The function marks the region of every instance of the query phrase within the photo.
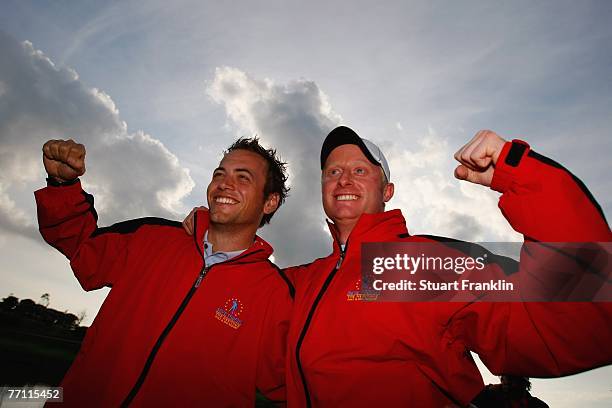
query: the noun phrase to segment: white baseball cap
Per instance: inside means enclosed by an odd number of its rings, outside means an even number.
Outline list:
[[[329,133],[323,143],[321,150],[321,168],[322,170],[328,157],[335,148],[347,144],[352,144],[358,146],[370,162],[382,168],[387,180],[390,181],[390,172],[388,163],[382,151],[376,144],[369,140],[362,138],[355,132],[351,129],[345,126],[338,126]]]

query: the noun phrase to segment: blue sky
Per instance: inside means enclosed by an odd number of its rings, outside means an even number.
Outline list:
[[[36,230],[32,191],[45,185],[39,150],[46,139],[72,137],[88,146],[88,172],[82,182],[95,195],[102,225],[147,214],[179,219],[192,207],[202,203],[205,188],[222,152],[237,136],[258,134],[264,142],[275,146],[290,164],[292,195],[262,236],[275,244],[275,259],[281,266],[305,262],[330,251],[319,198],[317,151],[326,132],[340,122],[380,144],[388,154],[396,194],[389,207],[404,210],[411,233],[429,233],[479,241],[520,240],[496,209],[498,194],[454,180],[452,154],[478,130],[489,127],[508,139],[523,138],[536,150],[564,164],[586,183],[610,218],[612,203],[609,157],[612,145],[612,3],[605,1],[498,1],[449,1],[227,2],[199,1],[49,2],[4,0],[0,20],[0,238],[2,297],[8,294],[38,299],[43,292],[51,293],[51,307],[79,312],[86,309],[90,323],[106,293],[83,293],[63,257],[45,246]],[[534,389],[554,406],[609,406],[612,401],[612,370],[602,369],[567,379],[538,381]]]

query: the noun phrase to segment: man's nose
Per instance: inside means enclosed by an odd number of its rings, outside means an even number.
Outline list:
[[[338,180],[338,184],[342,186],[351,185],[352,183],[352,178],[350,172],[346,172],[346,170],[344,173],[343,171]]]
[[[217,187],[221,190],[231,189],[231,190],[235,189],[235,178],[229,175],[226,175],[221,181]]]

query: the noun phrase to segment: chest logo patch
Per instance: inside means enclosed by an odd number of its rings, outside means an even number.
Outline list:
[[[362,284],[362,278],[356,281],[353,290],[349,290],[347,293],[347,301],[374,301],[378,299],[379,293],[371,288],[371,287],[366,280],[365,285]]]
[[[215,318],[225,324],[233,328],[233,329],[237,329],[242,325],[243,321],[239,317],[242,313],[244,309],[244,305],[239,299],[235,298],[230,298],[224,303],[223,307],[217,308],[215,314]]]

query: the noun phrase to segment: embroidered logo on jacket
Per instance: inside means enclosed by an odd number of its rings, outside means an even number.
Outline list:
[[[223,307],[217,308],[215,315],[216,319],[229,326],[234,329],[238,329],[242,325],[243,321],[239,317],[244,309],[242,302],[236,298],[229,298],[225,303]]]
[[[363,286],[362,284],[362,280],[360,279],[356,281],[354,290],[349,290],[347,293],[347,301],[373,301],[377,299],[379,295],[378,291],[371,289],[367,280]]]

